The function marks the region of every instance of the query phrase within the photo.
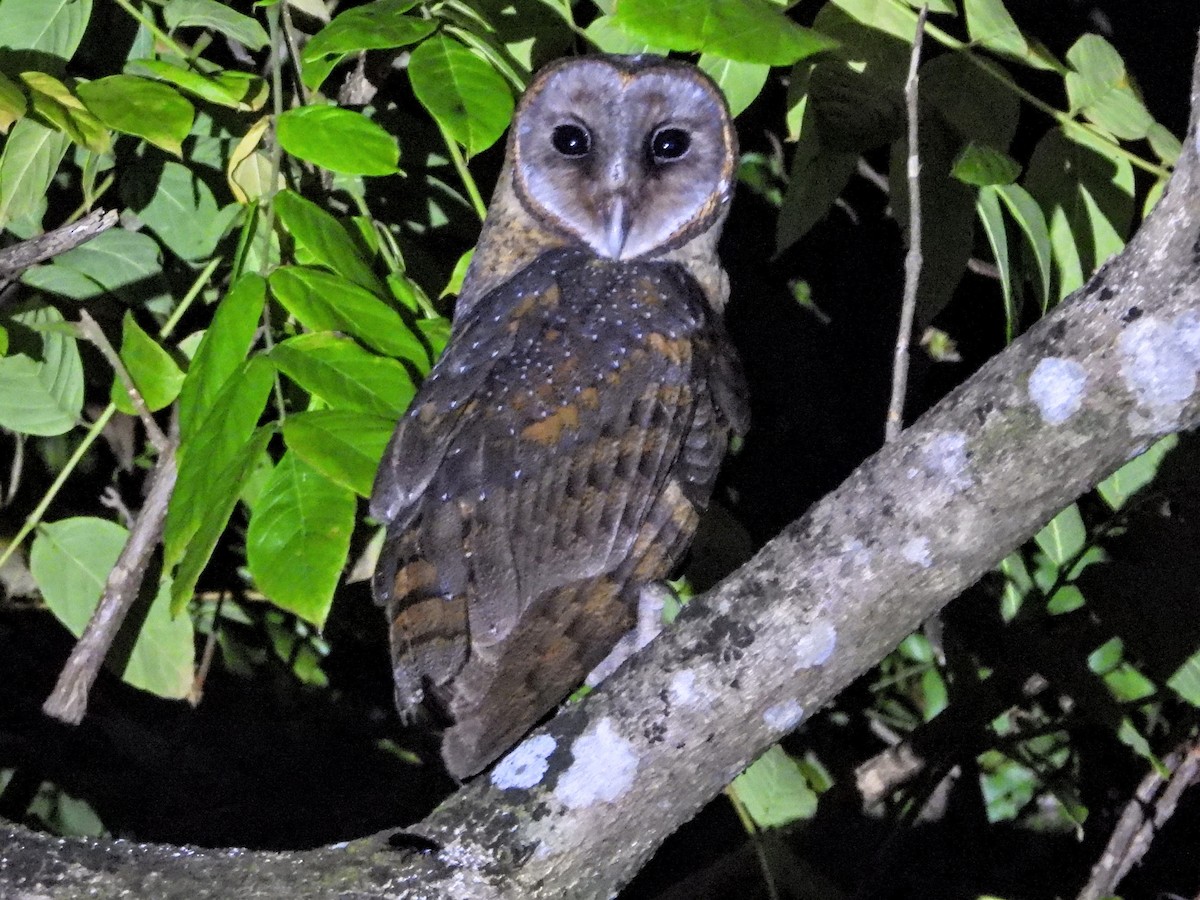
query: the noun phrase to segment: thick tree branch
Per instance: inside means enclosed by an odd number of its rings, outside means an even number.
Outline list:
[[[807,718],[1066,505],[1160,435],[1200,423],[1200,142],[1196,122],[1200,88],[1200,65],[1194,74],[1192,123],[1175,174],[1162,200],[1124,252],[1101,268],[1085,287],[858,469],[843,485],[767,545],[751,562],[684,610],[677,623],[579,705],[572,705],[411,830],[441,849],[407,856],[372,839],[305,854],[197,852],[114,843],[58,841],[15,829],[0,856],[0,892],[13,897],[116,897],[123,889],[136,896],[243,897],[606,897],[626,883],[662,842],[763,750]]]

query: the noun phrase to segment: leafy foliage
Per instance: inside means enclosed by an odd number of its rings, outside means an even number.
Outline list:
[[[128,532],[93,501],[86,516],[57,512],[56,495],[77,469],[112,482],[93,443],[110,420],[134,408],[108,364],[82,348],[73,323],[84,306],[104,324],[150,411],[178,424],[178,474],[146,614],[118,674],[139,689],[178,699],[191,691],[194,621],[216,636],[228,621],[259,621],[272,651],[306,684],[326,685],[324,627],[339,591],[371,569],[380,536],[363,503],[390,432],[449,337],[448,314],[484,209],[474,177],[493,171],[517,93],[537,66],[567,51],[690,53],[726,92],[734,112],[769,124],[771,142],[751,141],[741,161],[741,191],[767,213],[777,262],[825,225],[866,164],[907,241],[904,87],[917,6],[902,0],[827,0],[796,12],[770,0],[432,2],[373,0],[326,15],[324,3],[262,3],[0,0],[0,227],[8,240],[26,238],[104,204],[121,208],[122,226],[23,274],[19,304],[0,306],[0,429],[56,479],[30,498],[2,557],[27,552],[41,601],[78,635]],[[958,358],[941,322],[975,299],[959,288],[974,257],[986,255],[1005,342],[1074,290],[1127,239],[1163,187],[1181,144],[1148,110],[1119,52],[1099,34],[1081,35],[1060,59],[1019,26],[1001,0],[933,1],[920,77],[921,193],[926,216],[917,326],[944,359]],[[1015,821],[1068,832],[1084,827],[1091,812],[1080,788],[1078,723],[1093,722],[1151,764],[1189,729],[1200,701],[1200,652],[1193,641],[1166,664],[1153,661],[1151,630],[1120,614],[1102,572],[1115,565],[1112,549],[1152,518],[1174,440],[1150,448],[1052,521],[967,601],[992,610],[982,646],[912,636],[871,676],[868,700],[834,711],[898,740],[954,713],[966,722],[945,766],[966,764],[976,777],[990,822]],[[729,790],[748,828],[772,828],[811,817],[836,778],[802,738],[770,752]],[[1072,709],[1010,688],[1037,672],[1072,700]],[[252,657],[222,632],[223,665],[253,675]],[[795,275],[790,295],[826,323],[810,284]],[[900,809],[923,803],[919,785],[899,785],[891,799]],[[141,466],[153,455],[148,442],[132,454]],[[1069,621],[1071,640],[1049,642]],[[998,683],[1004,703],[982,699]]]

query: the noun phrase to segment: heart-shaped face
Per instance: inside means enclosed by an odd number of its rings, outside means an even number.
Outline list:
[[[696,67],[652,56],[576,58],[544,69],[531,84],[518,107],[509,147],[515,189],[522,203],[537,221],[580,241],[602,257],[628,260],[670,250],[707,228],[723,215],[732,194],[737,155],[736,138],[723,96],[707,76]]]

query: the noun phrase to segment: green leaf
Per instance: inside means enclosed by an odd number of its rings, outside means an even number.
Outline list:
[[[1034,585],[1024,561],[1020,553],[1013,553],[1004,559],[997,567],[1005,580],[1001,609],[1002,618],[1007,622],[1012,620],[1019,611],[1026,597]]]
[[[798,820],[813,818],[817,808],[817,796],[809,785],[799,764],[779,746],[774,745],[732,782],[729,788],[759,829],[783,826]]]
[[[436,360],[441,356],[449,339],[452,328],[452,323],[450,319],[442,317],[418,320],[417,327],[430,346],[432,359]]]
[[[742,62],[708,54],[700,56],[698,64],[717,84],[723,92],[729,105],[731,115],[736,117],[756,99],[766,82],[770,69],[769,65]]]
[[[200,426],[191,438],[180,442],[177,457],[178,473],[176,486],[169,503],[163,539],[165,568],[172,567],[181,560],[210,509],[227,510],[221,523],[222,529],[237,499],[244,467],[254,462],[245,458],[245,448],[257,439],[256,427],[274,379],[274,369],[265,357],[255,356],[246,362],[229,378]],[[190,591],[185,577],[177,576],[175,600],[179,605],[182,591]]]
[[[17,84],[0,72],[0,133],[6,133],[15,121],[22,117],[26,113],[27,103],[24,93]]]
[[[123,337],[120,353],[120,358],[148,408],[152,412],[166,407],[177,397],[184,378],[182,371],[167,352],[137,324],[131,311],[126,311],[123,323]],[[131,415],[136,413],[126,390],[119,378],[114,377],[110,398],[120,411]]]
[[[275,432],[275,425],[266,425],[256,430],[251,438],[234,452],[220,476],[221,491],[212,497],[212,502],[198,512],[176,571],[171,593],[171,608],[175,614],[183,610],[194,594],[197,581],[208,562],[231,516],[243,489],[255,473],[269,441]],[[164,557],[167,546],[164,540]]]
[[[617,7],[614,19],[622,29],[653,44],[680,51],[713,53],[732,60],[770,65],[790,65],[805,57],[836,47],[837,43],[819,32],[799,26],[774,5],[764,0],[680,0],[666,7],[658,0],[622,0]]]
[[[5,68],[12,73],[32,69],[44,69],[60,60],[64,63],[73,57],[87,27],[92,11],[92,0],[4,0],[0,5],[0,46],[6,49]],[[62,66],[55,65],[56,73],[61,74]]]
[[[1200,708],[1200,650],[1186,660],[1166,682],[1167,686],[1177,693],[1181,698],[1195,707]]]
[[[1165,165],[1175,166],[1182,151],[1182,143],[1164,126],[1156,122],[1148,130],[1147,138],[1154,152]]]
[[[1107,478],[1097,485],[1096,490],[1114,512],[1124,507],[1128,500],[1153,481],[1165,456],[1178,445],[1178,435],[1172,434],[1162,438],[1145,451],[1132,459]]]
[[[211,255],[239,210],[237,204],[231,203],[221,208],[205,182],[191,168],[169,160],[163,164],[157,185],[148,182],[144,173],[139,171],[122,182],[127,201],[143,223],[150,228],[169,249],[182,259],[188,261],[203,260]]]
[[[1012,269],[1004,221],[996,190],[990,187],[980,189],[976,203],[976,210],[989,242],[1000,276],[1006,323],[1006,337],[1010,342],[1015,334],[1016,322],[1016,314],[1013,290]]]
[[[427,371],[431,363],[425,347],[404,322],[397,311],[378,297],[342,277],[319,270],[295,266],[277,268],[270,276],[271,290],[280,303],[310,331],[338,331],[348,334],[381,353],[410,361],[422,371]]]
[[[286,190],[276,195],[274,202],[276,211],[282,223],[298,244],[308,251],[314,260],[372,293],[385,294],[384,286],[372,270],[360,247],[338,220],[315,204],[292,191]]]
[[[230,70],[222,70],[209,74],[200,73],[161,59],[138,59],[129,63],[130,74],[142,74],[170,83],[191,94],[212,103],[241,111],[256,111],[262,108],[269,92],[266,82],[261,78],[250,73]]]
[[[1026,41],[1015,22],[1007,11],[1002,0],[964,0],[964,10],[967,21],[968,33],[972,42],[997,52],[1010,56],[1020,58],[1024,56],[1028,49]]]
[[[1058,282],[1054,295],[1061,299],[1084,284],[1085,279],[1107,259],[1122,249],[1132,226],[1134,185],[1133,169],[1129,161],[1116,155],[1107,143],[1081,134],[1068,135],[1056,128],[1048,132],[1033,151],[1024,184],[1042,208],[1048,220],[1054,268]]]
[[[7,328],[0,326],[0,357],[7,355],[9,347],[9,337]]]
[[[103,232],[84,244],[56,257],[52,263],[31,268],[22,275],[22,283],[38,289],[79,301],[91,300],[110,293],[131,305],[145,302],[147,295],[154,296],[162,287],[160,249],[149,235],[113,228]]]
[[[972,43],[1035,68],[1046,70],[1062,71],[1062,65],[1041,46],[1026,39],[1006,9],[1003,0],[963,0],[969,35]]]
[[[412,53],[408,68],[414,94],[443,129],[471,155],[488,148],[501,136],[508,124],[514,108],[513,98],[506,81],[485,61],[457,42],[439,35],[422,42]]]
[[[256,504],[246,536],[247,566],[258,587],[278,606],[321,628],[325,622],[342,569],[345,565],[355,520],[356,501],[353,492],[336,484],[289,451],[275,467]]]
[[[911,44],[915,35],[916,27],[916,14],[911,10],[907,10],[893,0],[832,0],[832,4],[846,13],[862,24]]]
[[[1054,564],[1060,568],[1070,562],[1083,551],[1087,541],[1087,533],[1078,506],[1072,503],[1053,518],[1034,538],[1039,547]]]
[[[187,443],[207,416],[227,381],[244,363],[261,319],[266,293],[266,283],[259,275],[245,274],[235,283],[220,303],[206,332],[193,358],[179,395],[179,422],[181,442]]]
[[[602,52],[611,54],[634,55],[645,53],[665,56],[668,48],[655,46],[643,39],[632,36],[622,29],[612,15],[601,15],[591,22],[584,30],[586,37]]]
[[[416,5],[415,0],[377,0],[371,3],[342,12],[320,31],[306,44],[302,53],[306,84],[311,88],[317,87],[324,78],[314,83],[308,78],[313,64],[319,64],[318,71],[330,62],[329,56],[335,64],[347,54],[363,50],[396,48],[413,44],[433,33],[437,27],[436,20],[402,15]]]
[[[76,93],[93,114],[109,128],[139,137],[177,156],[181,155],[181,144],[190,132],[194,117],[194,107],[171,86],[137,76],[120,74],[109,76],[78,85]]]
[[[271,351],[271,359],[282,372],[306,390],[319,397],[331,407],[369,413],[395,421],[407,407],[416,390],[404,366],[395,360],[375,355],[361,348],[355,341],[324,332],[296,336],[280,343]]]
[[[107,153],[111,147],[111,134],[63,83],[43,72],[25,72],[20,75],[30,92],[33,111],[43,120],[68,135],[72,141],[96,153]]]
[[[98,518],[78,517],[41,525],[31,548],[30,568],[44,600],[56,617],[77,637],[81,635],[103,592],[106,580],[128,538],[127,530],[112,522]],[[118,647],[127,639],[132,639],[132,649],[118,673],[123,680],[137,688],[168,698],[183,698],[189,693],[193,682],[194,648],[192,623],[188,616],[171,617],[169,605],[170,582],[164,579],[141,621],[136,614],[129,617],[118,638]],[[118,653],[108,656],[110,666],[123,655]],[[136,626],[136,636],[129,632]]]
[[[283,427],[283,435],[289,449],[305,462],[336,483],[365,498],[370,496],[376,471],[385,448],[396,426],[396,420],[348,410],[322,410],[289,415]]]
[[[5,140],[0,160],[0,229],[7,228],[11,222],[24,220],[36,213],[40,221],[40,210],[44,210],[47,191],[70,142],[66,135],[26,117],[17,122]]]
[[[334,172],[352,175],[389,175],[398,172],[399,149],[394,137],[360,113],[333,106],[316,105],[299,107],[282,113],[276,120],[276,136],[280,144],[288,153]]]
[[[1049,307],[1052,245],[1046,220],[1039,205],[1025,189],[1015,184],[1002,184],[994,189],[1025,236],[1034,256],[1037,279],[1043,313]]]
[[[1137,140],[1147,136],[1155,122],[1130,83],[1123,61],[1115,49],[1103,38],[1095,34],[1086,34],[1077,41],[1067,53],[1067,60],[1075,69],[1066,74],[1065,79],[1071,109],[1123,140]]]
[[[953,164],[952,175],[964,183],[977,186],[1009,184],[1015,181],[1021,172],[1021,165],[1002,151],[970,141],[959,153]]]
[[[52,307],[47,306],[13,316],[9,326],[10,346],[8,355],[0,358],[0,426],[21,433],[42,436],[51,436],[67,432],[79,422],[84,396],[83,370],[76,339],[49,329],[40,332],[34,329],[63,322],[63,317]]]
[[[252,18],[236,11],[228,5],[217,0],[170,0],[164,10],[165,21],[171,30],[192,26],[213,29],[252,50],[258,50],[269,45],[269,38],[265,30]]]

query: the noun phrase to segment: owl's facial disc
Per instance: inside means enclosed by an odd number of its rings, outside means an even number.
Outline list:
[[[696,69],[664,61],[616,59],[582,58],[542,72],[527,91],[510,146],[515,186],[523,202],[544,221],[588,245],[598,255],[616,259],[630,259],[678,246],[722,217],[731,195],[736,152],[735,139],[725,104],[717,88]]]

